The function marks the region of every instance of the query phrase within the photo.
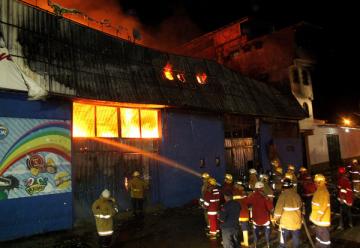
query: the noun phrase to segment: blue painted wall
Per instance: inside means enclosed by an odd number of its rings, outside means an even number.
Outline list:
[[[1,212],[0,219],[0,240],[8,240],[28,236],[35,234],[71,228],[72,226],[72,193],[64,193],[62,194],[54,194],[42,196],[18,198],[0,201],[0,208]]]
[[[225,172],[224,149],[224,132],[222,119],[214,116],[175,112],[168,112],[162,111],[162,117],[163,133],[162,142],[160,146],[160,154],[181,164],[199,173],[207,172],[214,177],[222,184]],[[166,165],[160,165],[159,170],[159,185],[160,199],[161,203],[168,207],[180,206],[194,200],[199,198],[202,179],[178,169],[173,168]],[[220,157],[221,164],[219,167],[215,166],[215,157]],[[205,159],[205,168],[200,169],[200,159]]]
[[[72,193],[60,193],[41,196],[35,196],[4,200],[0,201],[0,240],[8,240],[27,236],[40,233],[71,228],[73,220],[72,215],[73,204],[72,203]],[[0,92],[0,116],[5,117],[42,119],[71,120],[71,102],[63,102],[58,100],[36,101],[28,101],[26,94]]]
[[[286,172],[287,164],[294,164],[298,170],[302,164],[302,148],[300,135],[298,138],[278,138],[272,136],[272,129],[271,124],[262,123],[260,127],[261,158],[261,162],[264,169],[264,171],[272,169],[270,163],[268,156],[268,146],[271,141],[273,141],[277,148],[284,171]],[[293,152],[291,149],[288,148],[293,148]]]

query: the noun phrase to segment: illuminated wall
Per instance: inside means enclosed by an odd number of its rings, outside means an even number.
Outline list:
[[[73,102],[73,137],[104,137],[119,138],[117,137],[126,138],[160,138],[159,123],[159,111],[152,109],[126,108],[122,108],[111,106],[103,106],[91,104],[88,104]]]

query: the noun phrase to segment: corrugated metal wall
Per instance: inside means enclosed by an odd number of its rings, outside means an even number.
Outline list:
[[[129,178],[134,170],[139,170],[145,178],[150,178],[150,189],[147,193],[145,206],[159,202],[158,181],[158,163],[138,153],[130,153],[126,151],[117,149],[108,145],[95,141],[83,138],[74,138],[73,145],[74,202],[75,214],[77,219],[85,218],[91,215],[91,206],[105,188],[111,191],[119,205],[121,211],[131,208],[129,194],[124,187],[125,177]],[[117,141],[122,143],[142,149],[149,152],[158,153],[158,142],[151,140],[123,140],[118,139]]]

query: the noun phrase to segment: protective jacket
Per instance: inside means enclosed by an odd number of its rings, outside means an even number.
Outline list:
[[[314,223],[315,225],[319,226],[326,227],[330,226],[331,222],[330,215],[331,211],[330,204],[330,196],[328,191],[325,185],[319,185],[312,199],[312,211],[310,217],[310,221]]]
[[[247,198],[246,194],[244,192],[240,192],[239,190],[235,188],[233,191],[233,199],[238,202],[240,203],[241,209],[239,219],[240,222],[245,222],[249,221],[249,212]]]
[[[345,176],[340,176],[338,179],[338,186],[337,184],[338,190],[338,199],[340,203],[343,203],[349,206],[352,206],[353,202],[353,192],[351,187],[351,183],[349,179]]]
[[[215,216],[216,215],[219,209],[220,205],[221,195],[218,189],[214,188],[216,189],[209,190],[205,193],[204,200],[204,204],[209,214],[209,211],[211,216],[213,212]]]
[[[313,196],[313,195],[316,190],[316,185],[313,181],[311,176],[307,173],[302,173],[299,178],[299,189],[302,197],[309,197]]]
[[[359,194],[360,192],[360,164],[355,164],[357,165],[352,165],[350,172],[351,176],[352,183],[353,185],[353,189],[356,194]]]
[[[274,197],[274,192],[269,185],[267,181],[266,183],[264,180],[263,184],[264,182],[264,190],[263,188],[264,193],[268,198],[273,199]]]
[[[272,200],[263,195],[265,194],[257,189],[255,192],[250,195],[249,196],[247,200],[247,204],[252,206],[252,211],[253,221],[255,225],[262,226],[269,225],[270,223],[270,213],[273,209],[273,205]]]
[[[253,190],[255,189],[255,185],[257,181],[258,181],[257,176],[254,172],[253,174],[250,174],[249,177],[249,187],[252,191]]]
[[[100,198],[95,201],[92,206],[92,211],[95,217],[96,225],[99,236],[108,236],[113,234],[113,217],[117,211],[115,203],[115,200],[112,198],[103,198],[101,195]]]
[[[281,194],[276,204],[274,215],[276,220],[280,219],[280,227],[289,230],[297,230],[301,229],[302,219],[301,212],[302,202],[300,196],[296,193],[295,189],[285,189]]]
[[[147,185],[145,182],[145,181],[138,177],[133,177],[129,182],[130,194],[131,198],[135,198],[140,199],[144,198],[144,191],[146,190],[147,186]]]

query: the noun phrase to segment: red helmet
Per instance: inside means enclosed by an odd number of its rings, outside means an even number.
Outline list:
[[[345,174],[346,172],[346,171],[345,167],[339,167],[338,169],[338,173],[341,174]]]

